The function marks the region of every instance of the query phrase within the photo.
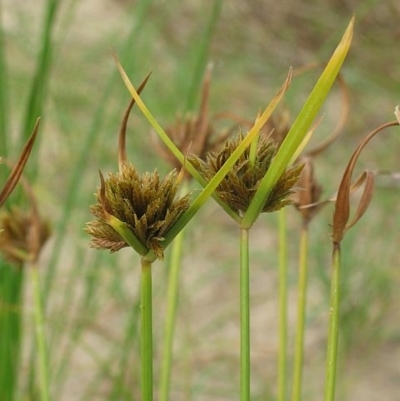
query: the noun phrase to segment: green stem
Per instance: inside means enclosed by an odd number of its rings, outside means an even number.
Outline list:
[[[184,229],[176,237],[172,245],[172,250],[170,262],[169,277],[167,296],[167,308],[164,335],[164,343],[160,383],[160,401],[169,401],[170,378],[171,376],[172,352],[173,343],[177,306],[178,294],[182,255],[184,234]]]
[[[40,401],[49,401],[49,373],[48,356],[44,328],[43,305],[41,297],[41,293],[38,269],[36,264],[31,264],[29,268],[33,290],[35,315],[35,319],[36,341],[38,349],[39,365],[40,395]]]
[[[61,4],[61,0],[47,0],[45,8],[45,15],[42,27],[43,29],[40,40],[40,52],[37,57],[36,62],[36,69],[29,92],[29,96],[25,114],[23,131],[19,138],[20,146],[26,141],[30,134],[37,118],[43,115],[45,102],[48,91],[49,79],[51,75],[52,55],[54,47],[52,42],[57,13]],[[39,148],[37,145],[32,153],[29,172],[29,177],[34,178],[38,174]]]
[[[18,378],[21,370],[20,357],[22,345],[22,328],[23,292],[25,275],[25,271],[20,264],[16,265],[9,264],[0,257],[0,391],[2,400],[14,400],[18,382]]]
[[[279,343],[278,366],[278,401],[285,401],[286,397],[286,387],[287,365],[287,258],[286,225],[286,210],[282,208],[279,214]]]
[[[308,232],[307,225],[303,224],[301,231],[300,243],[299,262],[298,294],[297,307],[297,323],[295,341],[294,366],[292,396],[292,401],[301,401],[302,380],[304,349],[304,335],[305,329],[306,309],[308,272],[307,259],[308,237]]]
[[[240,383],[241,387],[240,391],[241,395],[240,401],[250,401],[250,312],[249,301],[250,297],[249,284],[249,230],[247,229],[241,228],[240,243]]]
[[[340,244],[335,242],[333,246],[332,265],[331,292],[330,296],[328,341],[327,352],[326,378],[325,387],[325,401],[334,401],[337,365],[338,344],[339,330],[339,317],[340,295],[340,281],[341,257]]]
[[[141,369],[141,401],[153,401],[153,350],[152,327],[152,263],[142,258],[141,291]]]

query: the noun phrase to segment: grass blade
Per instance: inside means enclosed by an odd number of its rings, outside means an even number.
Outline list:
[[[7,139],[9,122],[8,124],[8,116],[9,110],[8,103],[8,83],[9,81],[7,67],[5,51],[5,43],[3,29],[2,24],[1,3],[0,6],[0,116],[2,116],[0,120],[0,152],[1,156],[7,157],[8,147],[8,143]],[[4,173],[0,172],[0,182],[4,182],[3,177]]]
[[[348,52],[351,42],[354,22],[354,18],[352,18],[340,42],[314,88],[292,126],[288,134],[280,147],[276,156],[272,163],[270,168],[264,177],[248,209],[243,218],[242,226],[247,228],[251,227],[261,211],[265,200],[280,177],[288,165],[297,149],[301,144],[317,114],[329,92]]]

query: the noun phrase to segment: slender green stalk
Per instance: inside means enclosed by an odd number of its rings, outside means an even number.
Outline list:
[[[21,266],[16,266],[5,262],[4,260],[0,259],[0,385],[1,399],[13,401],[17,386],[20,367],[21,339],[22,329],[22,318],[21,313],[23,301],[23,291],[25,274]]]
[[[329,319],[329,329],[328,336],[327,357],[325,390],[325,401],[334,401],[336,380],[338,346],[339,328],[339,317],[340,295],[340,281],[341,257],[340,244],[334,243],[333,247],[332,264],[331,292],[330,296]]]
[[[48,356],[44,329],[43,306],[39,279],[38,268],[36,264],[31,264],[29,267],[31,281],[32,283],[34,300],[35,322],[36,340],[38,352],[39,364],[40,395],[40,401],[49,401],[49,373]]]
[[[250,401],[250,301],[249,278],[249,230],[241,228],[240,239],[240,387],[241,401]]]
[[[297,323],[295,341],[294,366],[292,396],[292,401],[300,401],[301,399],[303,365],[304,347],[304,337],[306,314],[307,287],[308,275],[307,255],[308,241],[308,232],[307,225],[303,224],[301,231],[300,243],[299,262],[298,294],[297,305]]]
[[[152,263],[143,258],[142,259],[141,282],[141,369],[141,401],[153,401],[153,349],[152,326]]]
[[[286,209],[281,209],[279,212],[279,343],[278,366],[278,401],[286,401],[286,388],[287,366],[287,262],[286,213]]]
[[[180,275],[183,246],[184,234],[184,229],[177,236],[173,242],[170,262],[169,277],[167,295],[167,306],[166,319],[164,333],[163,353],[161,370],[160,387],[160,401],[168,401],[169,399],[170,382],[171,374],[172,352],[176,315],[178,296],[179,279]]]
[[[172,354],[173,343],[178,297],[179,281],[183,251],[184,234],[186,230],[182,230],[175,238],[172,244],[171,256],[168,270],[169,274],[167,294],[167,307],[164,334],[163,353],[160,377],[160,401],[169,401],[169,396],[171,376]],[[187,192],[188,188],[187,181],[184,182],[179,192],[183,194]]]

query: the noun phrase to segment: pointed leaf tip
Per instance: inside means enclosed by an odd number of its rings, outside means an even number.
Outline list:
[[[373,194],[374,178],[372,172],[365,172],[358,181],[357,179],[355,184],[351,184],[352,175],[359,156],[362,151],[371,139],[386,128],[398,125],[400,124],[396,121],[391,121],[378,127],[366,136],[358,145],[351,157],[347,165],[340,184],[336,200],[333,221],[332,242],[339,244],[342,240],[345,232],[351,227],[355,225],[365,212],[371,200]],[[363,183],[365,182],[363,194],[353,220],[348,224],[350,213],[350,195],[353,187],[355,189]]]
[[[119,172],[122,173],[123,168],[126,163],[126,131],[130,112],[132,108],[135,103],[135,99],[131,98],[129,103],[124,113],[120,128],[119,134],[118,147],[118,158]],[[139,96],[146,85],[150,77],[151,71],[142,82],[139,87],[137,91]]]
[[[14,189],[18,182],[21,176],[29,157],[35,141],[38,132],[39,126],[40,118],[38,118],[35,124],[34,129],[31,135],[23,149],[19,159],[12,170],[5,184],[3,189],[0,193],[0,207],[4,204],[8,197]]]

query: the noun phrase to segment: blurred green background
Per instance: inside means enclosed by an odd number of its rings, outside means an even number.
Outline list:
[[[137,336],[139,261],[129,248],[114,255],[88,249],[89,238],[81,229],[90,218],[89,208],[99,182],[98,169],[105,173],[117,170],[117,133],[129,95],[117,72],[111,52],[116,52],[133,83],[137,85],[152,70],[152,75],[142,97],[162,126],[168,126],[180,115],[198,110],[200,82],[207,62],[213,63],[210,103],[210,113],[229,112],[251,121],[267,103],[284,79],[290,66],[297,68],[328,59],[353,14],[357,17],[353,44],[342,71],[350,92],[350,116],[341,138],[316,162],[316,174],[323,184],[325,197],[335,192],[347,161],[359,140],[379,124],[394,119],[393,110],[400,101],[400,23],[400,3],[396,0],[379,1],[329,0],[307,2],[259,0],[215,2],[195,1],[54,0],[44,1],[0,0],[2,36],[1,91],[2,100],[1,136],[8,138],[0,153],[15,160],[26,132],[30,132],[38,114],[42,119],[34,161],[27,166],[42,214],[51,221],[54,232],[40,259],[47,314],[46,320],[52,371],[52,391],[56,400],[139,400]],[[398,218],[400,209],[398,181],[379,177],[375,197],[365,218],[345,237],[342,318],[342,356],[340,361],[338,400],[393,401],[400,398],[400,271]],[[214,202],[210,202],[188,229],[180,295],[171,400],[232,400],[238,395],[238,229]],[[252,324],[253,400],[275,400],[277,341],[277,217],[265,215],[252,231]],[[329,286],[331,205],[311,224],[310,277],[304,382],[304,400],[320,400],[322,396]],[[165,173],[168,168],[151,145],[151,128],[135,108],[129,122],[128,157],[141,171],[157,169]],[[400,143],[395,128],[375,138],[360,159],[360,168],[399,170]],[[20,400],[28,398],[33,341],[30,286],[25,288],[24,338],[19,390]],[[318,68],[295,78],[282,107],[294,118],[320,73]],[[156,378],[162,335],[166,272],[160,262],[154,268]],[[300,219],[292,207],[288,212],[290,243],[290,328],[295,321],[296,265]],[[324,109],[325,116],[313,140],[316,144],[330,133],[342,110],[339,90],[335,87]],[[48,60],[38,68],[47,18],[50,42]],[[36,115],[28,116],[30,92]],[[34,76],[43,73],[32,92]]]

